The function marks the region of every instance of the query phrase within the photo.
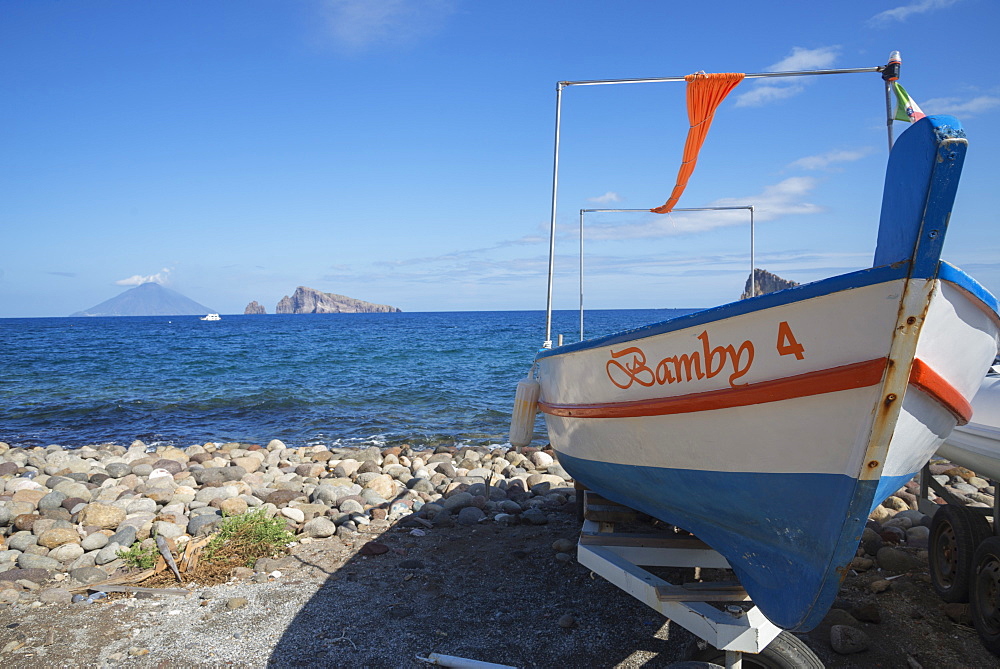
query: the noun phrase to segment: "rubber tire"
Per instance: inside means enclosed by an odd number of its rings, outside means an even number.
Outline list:
[[[971,591],[970,614],[983,646],[995,655],[1000,656],[1000,537],[992,536],[983,541],[976,550],[974,557],[974,574]]]
[[[787,631],[783,631],[758,654],[744,653],[742,657],[742,665],[744,669],[824,669],[825,666],[810,648],[797,637]],[[692,660],[714,663],[725,667],[725,651],[710,647],[701,652],[696,653]]]
[[[976,548],[993,533],[985,517],[968,508],[951,505],[943,505],[936,511],[931,524],[928,549],[931,583],[940,598],[947,602],[968,602],[970,585],[973,578],[973,560]]]

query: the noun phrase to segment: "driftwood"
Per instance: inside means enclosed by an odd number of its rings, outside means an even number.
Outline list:
[[[206,536],[198,539],[193,539],[188,542],[179,561],[179,568],[182,573],[193,572],[197,567],[201,553],[204,548],[210,541],[211,537]]]
[[[82,593],[88,591],[102,591],[109,592],[108,588],[118,586],[141,582],[154,575],[155,569],[151,569],[131,574],[125,574],[95,583],[68,588],[71,593]]]
[[[160,555],[154,568],[132,573],[119,575],[100,582],[67,588],[72,594],[80,594],[89,591],[120,592],[145,592],[153,594],[161,594],[184,595],[189,594],[189,590],[179,589],[151,588],[137,587],[133,584],[140,583],[168,568],[166,560]],[[210,541],[210,537],[202,537],[188,541],[183,551],[179,551],[181,557],[176,563],[180,573],[191,573],[197,568],[201,552]]]
[[[189,590],[178,588],[153,588],[125,585],[115,585],[111,586],[103,586],[100,590],[107,592],[134,593],[146,593],[160,595],[167,595],[186,596],[192,594]],[[95,586],[89,586],[89,589],[94,590]]]

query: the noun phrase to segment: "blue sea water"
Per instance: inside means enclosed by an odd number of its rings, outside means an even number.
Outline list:
[[[409,444],[420,447],[455,443],[481,445],[506,443],[515,386],[525,376],[544,337],[544,312],[441,312],[423,313],[227,316],[216,322],[205,322],[194,316],[0,319],[0,441],[23,446],[58,444],[69,447],[112,442],[126,445],[136,440],[182,446],[209,441],[264,443],[277,437],[290,446],[317,445],[344,446]],[[590,310],[585,318],[588,338],[667,319],[692,310]],[[566,342],[578,340],[579,314],[575,311],[556,311],[552,333],[566,333]]]

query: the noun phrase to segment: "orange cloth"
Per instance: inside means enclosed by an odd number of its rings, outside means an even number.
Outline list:
[[[673,209],[682,194],[695,167],[699,152],[705,140],[717,107],[725,98],[744,78],[744,73],[717,73],[711,74],[699,73],[686,76],[687,86],[687,103],[690,126],[685,144],[682,161],[673,191],[665,204],[649,211],[663,214],[668,213]]]

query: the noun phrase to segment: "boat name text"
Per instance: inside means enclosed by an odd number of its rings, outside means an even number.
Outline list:
[[[611,359],[606,362],[607,375],[615,386],[626,390],[635,383],[647,387],[713,378],[724,371],[730,371],[728,381],[731,388],[746,384],[736,382],[749,372],[754,360],[755,351],[753,341],[745,340],[738,347],[733,344],[712,347],[706,330],[696,337],[702,343],[701,350],[665,357],[652,366],[648,363],[646,354],[640,347],[633,346],[617,351],[610,351]],[[804,358],[804,348],[796,339],[787,322],[781,322],[778,327],[777,348],[779,355],[793,355],[798,361]]]

